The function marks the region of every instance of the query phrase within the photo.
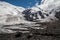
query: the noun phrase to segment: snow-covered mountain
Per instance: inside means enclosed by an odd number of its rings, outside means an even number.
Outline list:
[[[41,12],[40,14],[42,14],[45,18],[43,19],[42,20],[41,15],[40,16],[38,15],[40,17],[38,17],[41,23],[42,22],[52,22],[50,21],[54,20],[52,21],[60,19],[55,16],[58,15],[60,15],[59,13],[56,13],[60,11],[60,7],[59,3],[60,5],[60,0],[42,0],[40,5],[39,6],[37,2],[36,5],[32,7],[31,8],[30,12],[32,13],[36,13],[39,14],[38,11],[42,11]],[[47,15],[48,15],[48,16],[47,17]],[[58,16],[58,17],[59,17],[60,16]]]
[[[22,16],[25,16],[21,13],[25,10],[25,8],[12,5],[12,4],[6,2],[0,1],[0,24],[8,25],[15,24],[23,23],[27,23],[27,21],[24,21],[24,17]]]
[[[0,18],[1,22],[0,23],[2,23],[2,24],[6,24],[7,22],[8,24],[15,24],[15,23],[19,23],[22,22],[21,20],[24,20],[27,19],[27,17],[29,18],[29,20],[27,20],[28,21],[32,19],[32,20],[34,19],[38,21],[39,20],[39,22],[50,22],[51,20],[58,20],[55,16],[56,15],[56,12],[60,11],[60,9],[59,9],[60,7],[59,7],[60,6],[59,3],[60,3],[60,1],[59,0],[56,1],[56,0],[42,0],[41,3],[39,6],[38,3],[36,3],[36,6],[34,6],[29,9],[26,9],[22,7],[18,7],[6,2],[0,2],[0,15],[1,15],[1,18]],[[10,22],[13,21],[13,23]],[[30,19],[29,16],[30,16]],[[26,17],[26,16],[28,16]],[[10,20],[10,19],[12,19]],[[36,19],[37,18],[37,19]],[[8,20],[9,19],[9,20]],[[15,21],[14,20],[15,20]],[[16,20],[17,20],[17,21]],[[24,22],[23,23],[24,23]]]
[[[27,25],[32,23],[33,22],[26,21],[23,14],[22,13],[25,9],[25,8],[12,5],[12,4],[2,1],[0,1],[0,34],[1,32],[8,33],[13,33],[13,31],[8,29],[4,29],[6,28],[4,25],[10,25],[21,24],[25,24],[23,26],[26,24],[27,24]],[[11,28],[11,27],[8,26],[7,28],[16,29],[15,28],[17,29],[18,28],[19,30],[20,26],[19,27],[15,27],[15,26]],[[3,28],[3,26],[4,26],[4,27]],[[22,28],[21,27],[21,29],[22,29]],[[24,29],[25,28],[23,28],[23,29]]]
[[[37,26],[39,26],[34,23],[37,22],[43,22],[41,23],[46,22],[54,22],[55,20],[59,20],[60,18],[60,7],[59,3],[60,5],[60,0],[42,0],[40,5],[38,5],[38,3],[34,6],[29,9],[26,9],[22,7],[15,6],[9,3],[0,1],[0,26],[1,24],[0,29],[1,31],[7,33],[14,33],[15,31],[9,29],[21,29],[24,30],[22,29],[27,30],[28,30],[27,27],[35,28],[36,27],[31,27],[36,25]],[[5,27],[1,27],[4,25],[12,25],[14,26]],[[18,26],[17,26],[14,24],[22,24]],[[7,27],[8,29],[6,29]],[[43,27],[42,29],[44,29]],[[22,27],[23,27],[24,28],[22,28]],[[26,27],[27,28],[25,28],[25,27]],[[40,29],[41,29],[42,28],[40,28]],[[36,28],[36,29],[37,29],[37,28]],[[39,29],[39,28],[38,28],[38,29]]]
[[[55,14],[55,17],[59,19],[60,19],[60,15],[59,17],[60,13],[60,0],[42,0],[41,3],[42,4],[37,7],[39,7],[45,12]]]

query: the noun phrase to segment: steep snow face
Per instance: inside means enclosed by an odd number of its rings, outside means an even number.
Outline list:
[[[53,9],[55,10],[60,8],[60,4],[59,6],[60,2],[60,0],[42,0],[41,3],[41,5],[37,6],[44,10],[49,12],[50,11]]]
[[[51,12],[52,16],[53,16],[57,18],[57,14],[59,18],[58,19],[60,18],[59,16],[60,14],[60,0],[42,0],[41,3],[42,4],[37,7],[39,7],[45,12],[48,14],[50,14]]]
[[[32,9],[37,11],[40,9],[41,11],[49,13],[47,12],[49,12],[53,10],[53,9],[57,11],[57,9],[58,11],[60,7],[59,3],[60,5],[60,0],[42,0],[40,5],[39,6],[37,2],[36,5],[32,7]],[[35,8],[36,9],[34,9],[34,8]]]
[[[0,24],[9,25],[22,23],[30,23],[26,21],[25,21],[23,16],[25,16],[21,13],[26,9],[22,7],[18,7],[13,5],[6,2],[1,2],[0,0]]]
[[[57,12],[60,12],[60,7],[59,3],[60,5],[60,0],[42,0],[40,5],[39,6],[37,2],[36,5],[31,8],[31,10],[32,8],[31,13],[36,13],[37,11],[41,11],[45,18],[41,20],[41,19],[42,18],[38,19],[42,21],[40,22],[50,22],[52,20],[50,19],[57,20],[58,20],[56,16]],[[46,16],[47,13],[49,16]]]

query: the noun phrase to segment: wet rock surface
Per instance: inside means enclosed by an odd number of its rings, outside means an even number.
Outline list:
[[[39,29],[35,29],[34,27],[32,28],[26,28],[30,30],[27,30],[30,32],[26,33],[28,32],[23,33],[25,32],[21,32],[17,31],[16,33],[6,34],[8,33],[4,34],[0,34],[0,40],[60,40],[60,21],[55,21],[57,22],[49,23],[35,23],[38,24],[43,25],[39,27],[41,28]],[[36,27],[36,26],[35,25],[35,27]],[[43,28],[44,28],[44,29],[43,30]],[[22,31],[22,30],[21,29],[21,31]],[[24,31],[24,30],[23,29],[23,31]],[[26,31],[26,30],[25,29],[25,31]]]

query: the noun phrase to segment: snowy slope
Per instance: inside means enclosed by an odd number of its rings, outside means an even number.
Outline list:
[[[42,0],[40,5],[39,6],[37,2],[36,5],[31,8],[35,10],[38,11],[40,8],[41,11],[46,12],[50,12],[53,8],[55,10],[59,9],[60,5],[58,4],[60,4],[60,0]],[[36,9],[34,9],[34,8],[35,8]]]
[[[50,11],[53,9],[56,10],[60,8],[60,4],[59,6],[60,2],[60,0],[42,0],[41,3],[41,5],[37,6],[44,10],[49,12]]]
[[[41,11],[45,18],[43,19],[42,20],[40,19],[42,18],[38,19],[42,21],[39,22],[50,22],[52,18],[52,20],[58,20],[56,17],[56,12],[59,12],[60,11],[60,7],[59,3],[60,5],[60,0],[42,0],[40,5],[39,6],[37,2],[36,5],[31,8],[31,10],[32,8],[31,13],[36,13],[37,11]],[[46,14],[48,15],[50,16],[46,16]],[[40,16],[39,15],[39,17],[40,17]]]
[[[39,6],[37,2],[35,7],[34,5],[31,9],[30,7],[31,10],[29,11],[31,12],[30,15],[32,13],[33,14],[37,13],[39,19],[37,19],[41,21],[39,22],[50,22],[52,18],[54,20],[59,20],[54,16],[56,15],[55,12],[58,11],[56,12],[60,11],[59,7],[60,9],[60,4],[59,6],[60,2],[59,0],[55,1],[57,0],[42,0],[40,5]],[[25,17],[24,19],[24,14],[21,13],[26,10],[24,9],[26,8],[20,7],[18,7],[13,5],[6,2],[0,2],[0,17],[1,15],[0,20],[1,20],[0,23],[3,24],[7,24],[5,23],[10,24],[22,23],[23,22],[24,24]],[[42,20],[41,15],[39,15],[39,10],[40,11],[42,12],[40,14],[42,13],[42,14],[45,18],[43,19]],[[46,16],[46,14],[48,15],[50,16]],[[27,11],[27,13],[28,13],[28,12]],[[34,16],[34,18],[35,18],[35,17]],[[8,19],[9,19],[9,20],[8,21]],[[10,21],[10,19],[11,19],[11,20]],[[15,20],[15,21],[14,22],[14,20]],[[11,23],[11,21],[12,21],[12,22]],[[26,22],[26,21],[25,20],[25,22]]]
[[[32,22],[28,21],[25,20],[24,15],[22,13],[26,9],[22,7],[15,6],[11,4],[3,1],[0,1],[0,33],[13,33],[17,31],[14,31],[9,29],[22,29],[23,30],[27,29],[27,28],[24,28],[26,24],[27,26],[30,26]],[[5,26],[5,25],[8,25],[8,26]],[[19,25],[20,23],[21,25]],[[23,28],[20,27],[23,27]],[[16,25],[18,25],[16,26]],[[12,26],[11,25],[12,25]],[[14,26],[15,25],[15,26]],[[10,26],[11,26],[11,27]]]
[[[60,4],[60,0],[42,0],[41,3],[39,6],[37,2],[35,6],[31,7],[30,9],[26,9],[22,7],[18,7],[6,2],[0,2],[0,32],[4,32],[4,33],[14,33],[16,31],[10,30],[10,29],[22,29],[22,30],[29,30],[27,29],[28,27],[32,27],[33,29],[34,27],[31,26],[35,26],[35,25],[37,26],[34,22],[38,21],[38,22],[52,22],[59,19],[60,18],[60,16],[57,16],[57,15],[60,15],[60,5],[59,4]],[[13,25],[13,26],[9,26],[9,27],[2,27],[3,25]],[[17,26],[15,24],[22,24],[22,25],[19,25]],[[58,14],[56,13],[59,12]],[[58,19],[57,17],[59,17]],[[7,30],[6,28],[8,28]],[[31,24],[31,23],[33,23]],[[25,28],[25,27],[27,27]],[[56,16],[57,16],[57,17]],[[23,23],[23,24],[22,23]],[[37,29],[37,28],[36,28]],[[39,29],[39,28],[38,28]],[[41,29],[41,28],[40,29]]]
[[[8,25],[15,24],[23,23],[27,23],[27,21],[25,21],[23,16],[25,16],[21,13],[26,9],[22,7],[18,7],[13,5],[9,3],[0,1],[0,24]],[[28,23],[29,23],[29,22],[28,21]]]

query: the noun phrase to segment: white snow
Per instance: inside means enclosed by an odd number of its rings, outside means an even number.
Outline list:
[[[21,13],[25,10],[25,8],[12,5],[12,4],[5,2],[1,2],[0,0],[0,24],[8,25],[12,25],[22,23],[31,23],[27,21],[25,21],[23,16],[25,16]]]
[[[13,25],[22,23],[25,24],[31,24],[33,22],[26,21],[24,17],[22,16],[25,16],[21,13],[25,10],[25,8],[12,5],[12,4],[2,1],[0,1],[0,33],[14,33],[16,32],[9,29],[6,29],[2,26],[7,25]],[[18,27],[18,28],[23,29],[23,28]],[[16,28],[17,30],[17,27],[13,27]],[[8,26],[8,28],[9,28],[9,27]]]
[[[0,24],[1,26],[0,26],[0,32],[5,32],[6,33],[8,32],[8,33],[13,33],[13,31],[12,30],[8,30],[8,29],[2,29],[2,25],[15,25],[16,24],[24,23],[25,24],[27,23],[27,24],[31,24],[33,22],[27,21],[23,19],[26,19],[23,16],[25,16],[22,13],[26,9],[22,7],[15,6],[11,4],[6,2],[2,2],[2,1],[0,1]],[[44,13],[49,14],[51,12],[51,14],[47,17],[45,19],[41,19],[41,16],[38,15],[40,21],[39,22],[51,22],[52,20],[49,19],[53,19],[53,22],[54,20],[59,20],[55,17],[55,12],[57,12],[60,11],[60,0],[42,0],[41,3],[39,6],[37,2],[35,6],[31,7],[30,9],[33,9],[31,10],[32,13],[35,13],[35,12],[40,11],[44,14]],[[17,28],[17,27],[13,27],[13,28]],[[3,24],[1,25],[1,24]],[[18,27],[19,28],[19,27]],[[23,28],[22,28],[23,29]]]
[[[42,18],[38,19],[42,21],[39,22],[50,22],[51,20],[49,19],[58,20],[55,16],[55,13],[59,11],[60,11],[60,0],[42,0],[40,5],[39,6],[37,2],[36,5],[31,8],[32,9],[31,12],[33,13],[39,11],[40,11],[44,14],[45,12],[45,14],[49,14],[49,16],[44,19],[40,19]],[[52,12],[51,13],[51,14],[48,13]]]

